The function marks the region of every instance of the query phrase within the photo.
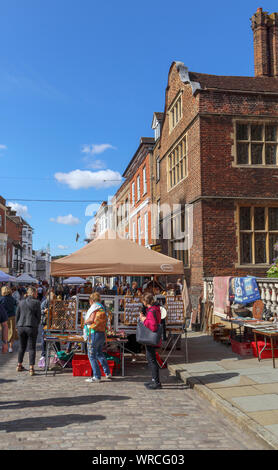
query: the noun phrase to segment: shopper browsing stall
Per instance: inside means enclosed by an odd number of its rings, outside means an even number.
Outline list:
[[[161,323],[161,315],[159,306],[155,305],[154,298],[152,294],[146,294],[143,298],[143,303],[146,308],[146,316],[142,312],[140,315],[140,319],[143,324],[153,332],[157,331],[160,323]],[[146,388],[153,390],[162,388],[161,386],[159,375],[159,367],[156,358],[156,348],[161,347],[161,339],[158,345],[152,346],[146,344],[146,350],[148,363],[152,374],[152,382],[145,384]]]
[[[85,339],[87,340],[88,352],[88,356],[93,372],[93,377],[85,380],[88,382],[100,382],[101,378],[101,372],[98,363],[99,360],[103,368],[106,378],[111,378],[110,370],[106,359],[103,352],[103,348],[105,341],[105,333],[107,321],[107,317],[104,306],[101,303],[101,299],[100,294],[97,292],[90,295],[90,307],[85,317]]]
[[[29,353],[30,375],[34,375],[34,368],[36,352],[36,344],[38,332],[38,328],[41,320],[41,306],[40,301],[36,299],[36,289],[32,288],[28,288],[26,299],[22,300],[19,304],[16,311],[16,326],[18,331],[19,341],[18,363],[17,370],[18,372],[25,370],[22,364],[25,352],[28,344],[29,348]]]

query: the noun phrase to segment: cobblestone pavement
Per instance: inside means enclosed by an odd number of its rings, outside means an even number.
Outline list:
[[[158,391],[147,391],[142,383],[149,381],[149,374],[143,356],[135,363],[126,364],[126,377],[117,376],[110,382],[104,380],[100,383],[94,384],[86,383],[84,377],[73,377],[70,369],[54,374],[50,371],[47,377],[39,369],[36,376],[30,377],[28,371],[16,373],[17,353],[0,355],[0,449],[12,450],[39,449],[101,449],[143,449],[152,450],[223,449],[264,449],[263,444],[255,442],[253,438],[242,431],[184,384],[175,378],[170,376],[167,369],[162,370],[163,389]],[[25,363],[27,368],[27,356]]]

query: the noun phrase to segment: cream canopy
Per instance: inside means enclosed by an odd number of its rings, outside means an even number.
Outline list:
[[[93,276],[97,275],[101,276],[130,275],[144,276],[157,275],[168,275],[173,274],[182,275],[184,272],[182,261],[167,256],[149,249],[134,242],[126,239],[120,238],[115,232],[107,231],[104,235],[92,241],[72,254],[51,263],[51,275],[60,277],[77,276]]]

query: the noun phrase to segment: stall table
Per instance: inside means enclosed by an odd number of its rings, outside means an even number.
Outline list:
[[[261,356],[263,351],[270,350],[272,351],[273,368],[275,368],[275,359],[274,352],[275,348],[277,351],[278,347],[274,347],[273,340],[273,339],[278,337],[278,330],[264,329],[254,329],[254,335],[256,344],[256,348],[259,362],[261,360]],[[257,335],[264,335],[265,345],[261,351],[259,353],[258,348],[257,339]],[[270,349],[266,347],[267,345],[267,338],[270,338],[271,347]]]
[[[83,343],[85,343],[83,336],[70,334],[72,335],[50,334],[45,335],[46,346],[46,350],[45,371],[45,375],[47,375],[47,371],[49,366],[51,349],[56,355],[58,351],[56,345],[57,342]],[[122,354],[122,375],[124,378],[125,368],[125,344],[129,341],[125,338],[116,337],[112,338],[107,338],[105,345],[117,344],[119,347]],[[77,347],[71,351],[77,351]],[[66,364],[61,367],[66,367],[67,361]]]

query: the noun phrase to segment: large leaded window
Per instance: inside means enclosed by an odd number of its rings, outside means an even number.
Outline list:
[[[240,264],[271,264],[277,255],[274,249],[274,245],[278,242],[278,207],[248,206],[239,207],[239,225],[240,247]]]
[[[171,132],[176,126],[181,119],[182,117],[182,96],[181,91],[172,104],[169,109],[169,132]]]
[[[277,159],[278,133],[278,125],[273,123],[248,123],[238,122],[236,125],[236,161],[238,165],[251,165],[276,166],[278,162]]]
[[[168,182],[169,190],[177,184],[187,176],[187,149],[186,136],[174,149],[168,156]]]

